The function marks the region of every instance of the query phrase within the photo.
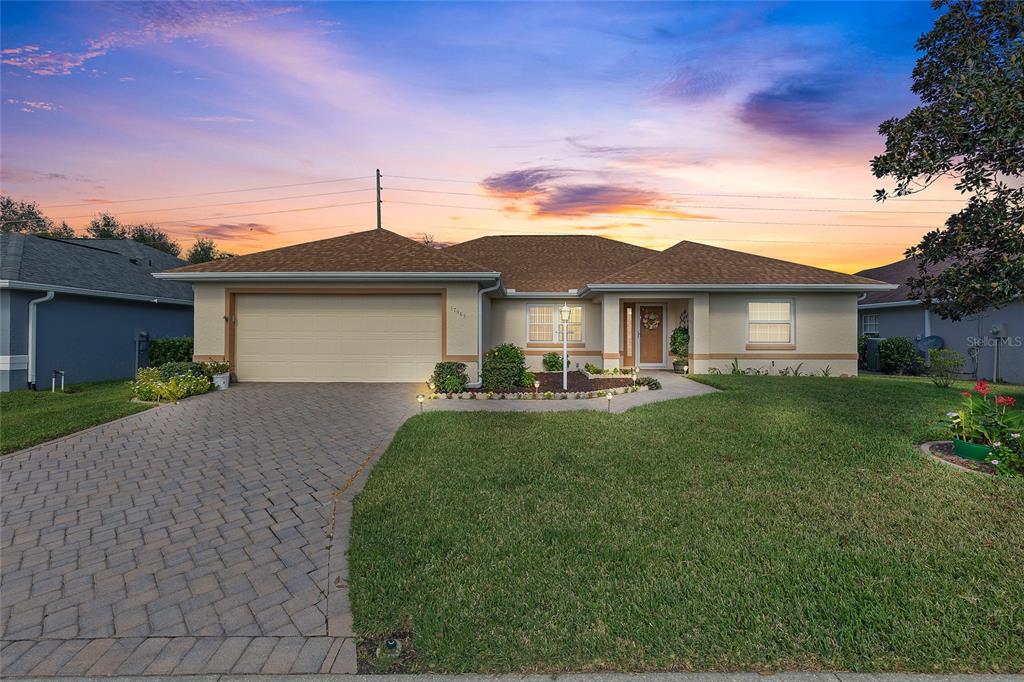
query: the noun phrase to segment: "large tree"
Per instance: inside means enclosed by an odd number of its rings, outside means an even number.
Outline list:
[[[53,222],[42,213],[35,202],[18,201],[6,195],[0,195],[0,232],[39,233],[46,233],[54,229]]]
[[[116,217],[104,212],[94,217],[87,226],[85,231],[88,237],[94,239],[127,239],[129,236],[129,228],[121,223]]]
[[[947,219],[945,227],[928,232],[917,245],[907,250],[906,256],[918,260],[918,275],[909,281],[913,295],[947,318],[956,320],[992,307],[1002,307],[1024,295],[1024,189],[1020,178],[1024,160],[1024,3],[1005,1],[988,2],[935,0],[932,7],[943,12],[932,29],[918,40],[917,48],[922,54],[913,71],[913,89],[922,103],[904,117],[884,121],[878,130],[886,137],[886,150],[870,162],[876,178],[893,177],[896,187],[875,193],[879,200],[922,192],[942,179],[952,179],[956,188],[967,197],[967,206]]]
[[[179,255],[181,251],[180,245],[165,232],[151,224],[147,225],[140,224],[134,225],[123,224],[114,216],[107,213],[101,213],[92,219],[85,229],[88,236],[94,239],[112,239],[131,240],[139,242],[175,256]]]
[[[188,262],[192,264],[203,263],[223,258],[229,258],[235,255],[220,250],[212,239],[200,236],[195,241],[188,251],[185,257]]]

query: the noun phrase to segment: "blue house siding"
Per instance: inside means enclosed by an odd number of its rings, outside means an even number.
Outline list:
[[[997,341],[988,334],[993,325],[1006,324],[1008,338],[998,344],[999,364],[999,379],[1011,383],[1024,384],[1024,302],[1017,302],[1004,308],[993,310],[955,322],[943,319],[933,312],[930,316],[930,333],[943,339],[945,346],[967,355],[972,345],[978,345],[977,377],[993,380]],[[916,340],[925,335],[925,310],[920,304],[885,308],[861,308],[858,314],[859,333],[864,333],[864,315],[876,315],[878,320],[878,333],[881,338],[903,336]],[[969,372],[973,370],[971,363],[967,363],[964,369]]]
[[[40,389],[48,387],[53,369],[65,371],[65,381],[69,384],[132,377],[138,362],[141,367],[147,363],[145,352],[137,360],[135,341],[139,332],[144,331],[152,338],[171,336],[191,336],[193,331],[193,310],[191,306],[75,295],[58,293],[53,300],[37,305],[36,382]],[[0,311],[6,330],[2,335],[5,355],[27,355],[28,301],[43,296],[45,291],[3,290],[0,294]],[[26,388],[27,369],[0,371],[0,391]]]

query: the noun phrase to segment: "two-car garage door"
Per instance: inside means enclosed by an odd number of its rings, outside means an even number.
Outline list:
[[[239,381],[282,381],[421,382],[427,379],[442,355],[442,333],[441,296],[436,294],[368,294],[364,295],[259,293],[235,295],[234,370]]]

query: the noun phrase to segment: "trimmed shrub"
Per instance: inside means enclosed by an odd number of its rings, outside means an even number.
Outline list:
[[[210,378],[217,374],[222,374],[230,371],[230,363],[217,361],[208,361],[199,363],[202,367],[205,375]]]
[[[587,373],[594,375],[598,375],[602,373],[602,370],[595,365],[587,362],[584,367]]]
[[[562,371],[563,367],[563,359],[561,354],[556,352],[549,352],[543,356],[542,363],[545,371],[554,372]]]
[[[461,362],[440,362],[435,365],[434,371],[430,380],[434,385],[436,392],[449,394],[454,393],[460,393],[464,391],[469,381],[469,378],[466,372],[466,364]]]
[[[688,355],[688,351],[690,339],[688,328],[680,326],[672,331],[669,342],[669,353],[680,358],[684,358]]]
[[[858,337],[857,347],[858,359],[858,369],[867,369],[868,336],[862,335]]]
[[[183,398],[208,392],[211,387],[210,380],[203,374],[184,373],[172,375],[165,379],[162,375],[161,368],[140,368],[135,379],[129,385],[133,396],[141,400],[150,401],[160,401],[165,400],[177,402]]]
[[[963,354],[951,349],[929,349],[929,361],[928,374],[933,383],[937,386],[947,388],[951,386],[960,372],[966,358]]]
[[[166,381],[175,376],[180,375],[191,375],[201,377],[206,377],[206,371],[202,363],[187,361],[166,362],[159,366],[158,370],[162,380]]]
[[[513,344],[503,344],[489,350],[484,354],[482,373],[482,384],[484,389],[492,391],[507,391],[519,386],[532,385],[532,381],[528,381],[525,357],[523,350]]]
[[[879,357],[880,367],[883,372],[889,374],[913,374],[915,366],[920,364],[920,357],[911,340],[905,337],[890,337],[879,341]]]
[[[169,362],[190,362],[193,357],[193,337],[166,337],[149,340],[149,361],[151,366],[158,367]]]
[[[648,376],[638,376],[634,381],[634,386],[647,386],[649,390],[660,390],[662,387],[661,383],[656,377]]]

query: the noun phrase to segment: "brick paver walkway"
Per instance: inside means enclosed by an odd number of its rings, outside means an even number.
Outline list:
[[[346,508],[361,478],[342,495],[333,495],[385,446],[399,425],[416,411],[416,385],[245,384],[136,415],[0,459],[0,645],[0,669],[4,675],[140,675],[144,674],[354,672],[355,652],[348,606],[344,546],[347,518]]]

